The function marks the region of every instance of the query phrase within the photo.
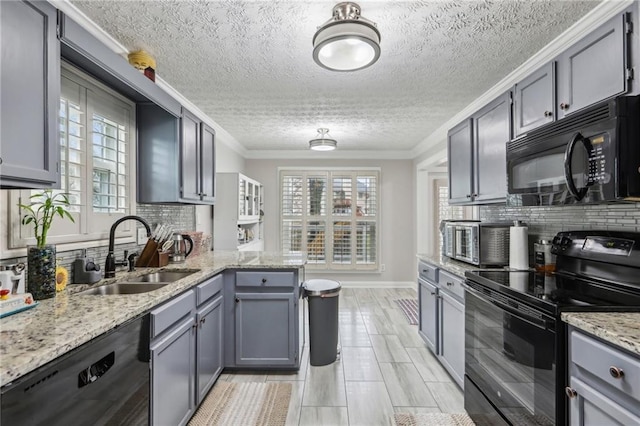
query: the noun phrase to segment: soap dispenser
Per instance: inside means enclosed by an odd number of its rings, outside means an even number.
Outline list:
[[[75,260],[73,265],[74,267],[74,283],[94,283],[98,281],[102,278],[100,269],[99,265],[95,263],[93,259],[87,257],[87,250],[83,248],[82,257]]]

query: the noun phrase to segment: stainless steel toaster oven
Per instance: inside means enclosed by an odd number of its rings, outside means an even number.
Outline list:
[[[509,233],[510,223],[494,223],[475,221],[446,221],[441,227],[443,235],[443,255],[456,260],[479,266],[503,266],[509,264]]]

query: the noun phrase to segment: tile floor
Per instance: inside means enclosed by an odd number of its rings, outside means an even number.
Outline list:
[[[397,289],[386,289],[344,288],[340,294],[339,305],[339,335],[341,354],[337,361],[327,366],[315,367],[309,365],[308,346],[304,348],[301,369],[296,373],[255,372],[249,373],[224,372],[220,379],[230,381],[286,381],[293,384],[293,392],[286,425],[390,425],[393,412],[435,413],[464,413],[462,392],[426,346],[417,333],[417,326],[410,325],[394,299],[417,298],[416,290],[407,288]]]

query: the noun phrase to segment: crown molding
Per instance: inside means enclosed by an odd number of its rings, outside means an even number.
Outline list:
[[[310,150],[247,150],[245,158],[249,159],[263,160],[274,159],[325,159],[342,160],[346,159],[365,160],[409,160],[414,159],[410,150],[400,151],[374,151],[338,150],[326,152],[318,151],[314,151]]]
[[[588,34],[605,21],[620,13],[632,4],[634,0],[605,0],[522,64],[479,97],[433,132],[424,140],[411,150],[411,154],[415,158],[440,144],[446,148],[446,140],[448,130],[458,124],[463,120],[512,87],[518,82],[548,62],[552,60],[565,50]]]

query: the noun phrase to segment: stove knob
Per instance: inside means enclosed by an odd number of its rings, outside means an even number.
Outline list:
[[[572,388],[567,386],[566,388],[565,386],[565,393],[568,398],[571,399],[575,398],[577,396],[577,392],[576,390]]]

